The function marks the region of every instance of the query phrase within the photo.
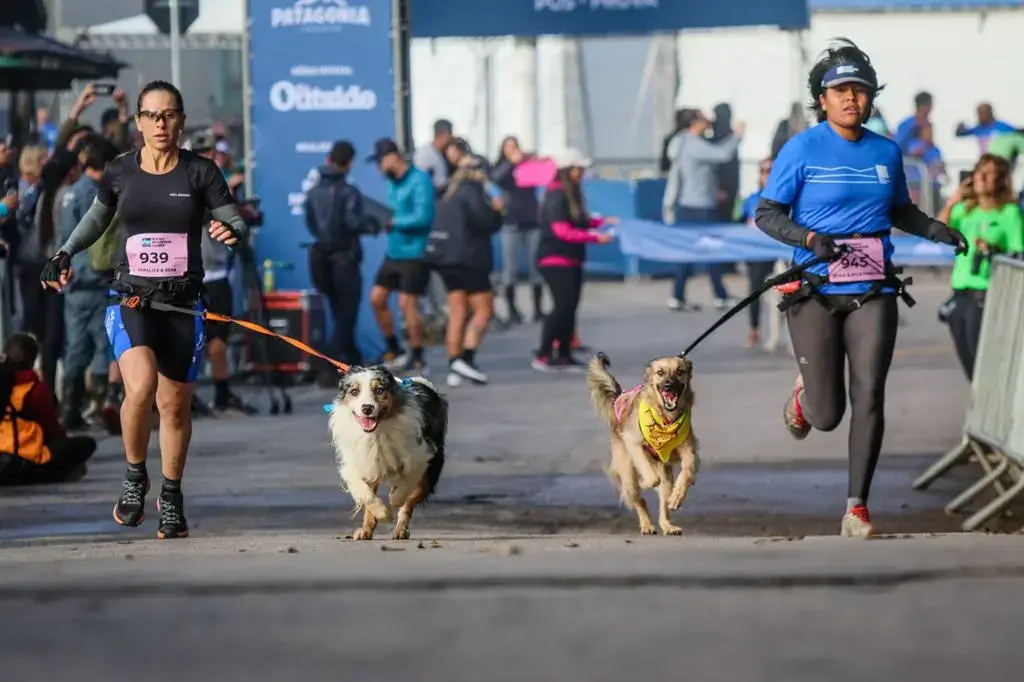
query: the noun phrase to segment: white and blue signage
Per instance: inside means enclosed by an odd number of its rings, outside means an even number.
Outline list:
[[[569,36],[643,34],[697,28],[752,26],[767,25],[790,29],[800,29],[809,27],[808,0],[713,0],[709,2],[690,0],[490,0],[485,3],[481,0],[410,0],[412,36],[417,38],[565,35]]]
[[[358,151],[350,179],[365,193],[383,201],[386,189],[378,169],[363,162],[378,138],[395,136],[390,0],[249,0],[253,143],[253,177],[255,194],[261,196],[266,226],[260,231],[258,249],[260,257],[295,264],[294,268],[277,272],[277,285],[284,289],[308,288],[307,256],[301,245],[310,241],[303,209],[306,191],[318,180],[317,168],[322,165],[335,140],[349,140]]]

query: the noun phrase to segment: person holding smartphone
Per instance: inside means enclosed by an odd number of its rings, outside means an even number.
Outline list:
[[[1001,254],[1019,255],[1024,252],[1024,220],[1012,189],[1010,164],[1004,159],[991,154],[984,154],[939,213],[938,219],[961,232],[967,240],[967,252],[956,256],[951,276],[952,308],[945,314],[960,363],[968,379],[973,379],[973,370],[979,341],[986,294],[990,283],[992,255]]]
[[[588,211],[581,184],[584,171],[593,163],[574,148],[551,156],[557,168],[557,176],[547,187],[540,208],[540,241],[537,254],[538,268],[549,289],[554,302],[553,308],[543,321],[540,347],[531,364],[532,368],[540,372],[583,371],[585,365],[572,358],[572,345],[582,290],[584,273],[583,269],[587,243],[606,244],[614,239],[613,234],[593,230],[598,227],[618,224],[617,218],[593,218]],[[557,341],[557,357],[553,356]]]

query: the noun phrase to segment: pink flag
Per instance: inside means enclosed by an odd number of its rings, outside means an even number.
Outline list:
[[[526,188],[545,187],[556,177],[557,169],[554,162],[549,159],[529,159],[519,164],[513,172],[517,187]]]

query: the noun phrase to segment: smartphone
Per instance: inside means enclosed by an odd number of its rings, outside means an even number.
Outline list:
[[[973,171],[969,170],[960,170],[959,181],[960,185],[969,180],[973,177]]]
[[[94,86],[94,93],[98,96],[111,96],[116,89],[116,84],[110,83],[96,83]]]

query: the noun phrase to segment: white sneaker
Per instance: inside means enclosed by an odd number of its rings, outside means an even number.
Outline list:
[[[382,363],[386,368],[392,371],[399,370],[404,370],[410,361],[411,359],[411,355],[407,350],[389,360],[387,360]]]
[[[667,307],[671,310],[681,310],[683,306],[682,302],[678,299],[674,298],[669,298],[666,303]]]
[[[453,372],[449,372],[446,378],[446,382],[449,387],[457,387],[461,385],[463,380],[461,376]]]
[[[867,538],[874,535],[874,529],[866,506],[859,506],[854,508],[843,516],[841,526],[840,535],[844,537],[863,538]]]
[[[488,376],[461,358],[456,358],[450,365],[450,370],[455,373],[470,380],[480,384],[486,384],[488,381]]]

